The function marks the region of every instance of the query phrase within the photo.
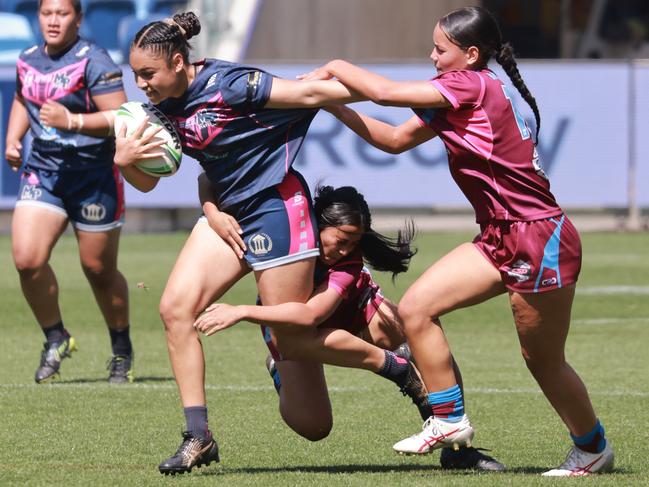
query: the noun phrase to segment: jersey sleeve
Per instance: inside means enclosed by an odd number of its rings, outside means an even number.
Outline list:
[[[451,104],[453,110],[464,109],[474,107],[480,103],[485,91],[485,85],[483,80],[478,73],[468,70],[452,71],[440,75],[432,79],[431,82]]]
[[[106,51],[100,48],[95,48],[89,56],[89,61],[86,70],[86,82],[91,95],[99,95],[113,92],[123,90],[122,73],[121,69],[114,63]]]
[[[333,289],[344,299],[348,298],[351,290],[355,288],[360,276],[363,267],[362,263],[348,263],[340,266],[334,266],[328,271],[327,280],[327,287]]]
[[[273,76],[259,69],[241,66],[238,66],[225,73],[221,81],[221,94],[225,103],[236,110],[247,111],[263,108],[267,102],[270,95]]]

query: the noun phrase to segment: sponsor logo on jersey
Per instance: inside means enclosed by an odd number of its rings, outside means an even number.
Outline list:
[[[251,251],[251,252],[257,256],[262,256],[268,254],[272,249],[273,244],[271,238],[267,234],[263,233],[256,233],[251,236],[248,241],[248,247]]]
[[[506,273],[511,277],[513,277],[519,282],[523,282],[529,280],[531,277],[531,268],[530,264],[521,260],[517,260]]]
[[[54,77],[52,83],[56,88],[60,88],[65,89],[70,85],[70,77],[64,72],[58,72]]]
[[[98,203],[90,203],[92,204],[87,204],[82,207],[81,212],[83,218],[89,221],[101,221],[106,215],[106,208],[102,204]]]
[[[211,75],[205,87],[206,89],[214,85],[218,77],[218,73],[215,73]]]
[[[77,58],[78,57],[83,57],[89,51],[90,47],[88,46],[84,46],[75,54]]]
[[[293,201],[292,206],[303,206],[304,204],[304,199],[303,195],[301,191],[297,191],[294,195],[293,197]]]

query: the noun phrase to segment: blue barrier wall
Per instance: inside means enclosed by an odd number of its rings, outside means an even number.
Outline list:
[[[649,207],[649,112],[643,109],[649,105],[649,66],[637,65],[632,79],[630,64],[619,62],[521,62],[519,70],[538,102],[542,118],[542,130],[538,148],[551,182],[553,191],[562,206],[584,208],[625,207],[628,203],[628,168],[630,155],[635,157],[637,169],[638,205]],[[469,207],[449,176],[445,151],[440,140],[434,140],[397,157],[372,148],[327,113],[321,112],[315,119],[296,166],[313,186],[317,182],[335,185],[353,184],[363,192],[371,205],[389,207]],[[127,205],[133,207],[193,207],[197,205],[195,180],[201,169],[194,160],[184,158],[181,170],[171,178],[164,179],[152,193],[143,194],[127,187]],[[368,67],[394,79],[426,79],[434,75],[430,65],[374,65]],[[381,107],[366,102],[354,105],[361,111],[392,123],[400,123],[413,115],[409,109]],[[14,70],[8,68],[0,70],[0,87],[2,95],[2,156],[6,122],[13,94]],[[18,180],[3,160],[0,172],[0,208],[12,207]],[[635,149],[630,153],[629,93],[630,79],[635,82]],[[274,66],[265,67],[275,74],[289,78],[312,69],[312,65]],[[133,78],[128,65],[124,70],[128,99],[145,99],[133,84]],[[516,97],[517,107],[532,124],[533,115],[524,101]]]

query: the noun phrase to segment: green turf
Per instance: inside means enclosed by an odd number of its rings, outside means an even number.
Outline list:
[[[485,475],[439,470],[437,453],[424,458],[400,457],[391,451],[392,443],[421,428],[415,408],[391,384],[367,372],[328,367],[327,371],[336,424],[329,438],[315,444],[299,438],[283,425],[277,410],[277,398],[263,364],[266,352],[257,327],[245,323],[205,340],[210,423],[221,445],[222,463],[173,478],[162,478],[155,467],[178,447],[183,418],[168,360],[157,306],[167,275],[186,236],[176,235],[124,236],[121,246],[120,266],[130,285],[137,383],[129,386],[107,386],[105,364],[109,356],[109,338],[79,266],[75,239],[65,236],[54,252],[53,265],[58,275],[64,321],[79,343],[79,352],[63,365],[60,384],[35,386],[33,379],[43,337],[23,299],[11,259],[9,238],[0,237],[0,302],[2,335],[0,357],[0,485],[278,485],[566,485],[566,481],[541,478],[538,473],[561,462],[569,446],[567,433],[528,375],[520,355],[505,297],[445,317],[445,328],[464,374],[468,411],[477,430],[476,443],[489,449],[511,469],[507,474]],[[649,485],[649,355],[646,350],[649,345],[649,234],[587,234],[583,236],[585,258],[566,355],[588,385],[596,408],[616,449],[617,473],[578,481],[590,485]],[[392,285],[388,276],[378,276],[386,295],[397,300],[410,282],[431,262],[458,243],[471,237],[465,234],[427,234],[418,238],[420,250],[409,273]],[[225,299],[236,304],[254,300],[254,283],[246,278]]]

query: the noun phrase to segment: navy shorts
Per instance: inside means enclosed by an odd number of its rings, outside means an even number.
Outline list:
[[[116,166],[112,165],[88,171],[73,171],[59,172],[26,168],[21,176],[20,186],[16,206],[39,206],[59,213],[67,217],[76,229],[89,232],[103,232],[122,226],[124,221],[124,186],[121,174]]]
[[[319,233],[308,187],[299,173],[291,170],[280,184],[262,191],[253,197],[222,210],[236,219],[243,231],[242,237],[247,247],[244,257],[252,269],[256,271],[277,267],[285,264],[318,256],[319,252]],[[207,222],[206,217],[201,217],[201,221]]]

